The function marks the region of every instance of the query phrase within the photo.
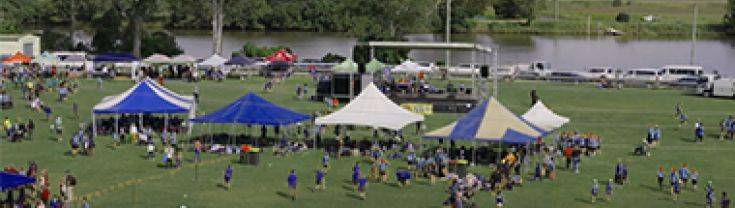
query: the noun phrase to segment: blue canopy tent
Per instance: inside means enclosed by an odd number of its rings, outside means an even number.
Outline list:
[[[247,65],[251,65],[255,63],[255,60],[249,58],[244,56],[236,56],[225,62],[225,65],[238,65],[242,66]]]
[[[20,175],[12,174],[4,172],[0,172],[0,191],[5,191],[26,185],[35,183],[35,179],[31,177],[28,177]]]
[[[310,119],[310,115],[301,114],[274,104],[250,92],[228,105],[212,113],[195,118],[189,120],[193,123],[228,124],[254,125],[269,126],[280,126],[298,123]]]
[[[428,139],[437,139],[460,140],[475,142],[489,142],[513,144],[530,144],[538,138],[545,136],[548,132],[533,125],[521,117],[515,114],[509,110],[494,98],[491,97],[489,100],[485,100],[455,122],[446,126],[426,134],[421,138]],[[473,159],[475,154],[473,150]]]
[[[173,114],[188,113],[191,119],[196,109],[196,104],[192,96],[181,96],[159,85],[153,80],[146,78],[126,91],[118,95],[105,97],[103,100],[95,105],[92,110],[93,126],[93,131],[96,137],[96,124],[95,115],[102,114],[165,114]]]

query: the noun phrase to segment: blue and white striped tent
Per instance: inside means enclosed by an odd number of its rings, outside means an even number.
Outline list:
[[[540,137],[545,136],[548,132],[533,125],[521,117],[515,114],[509,110],[494,98],[484,101],[466,114],[453,123],[431,132],[423,136],[424,139],[438,139],[461,140],[475,142],[493,142],[515,144],[525,144],[531,142]]]
[[[101,102],[97,103],[92,109],[93,131],[96,136],[96,124],[95,115],[106,114],[106,115],[115,114],[189,114],[189,118],[193,118],[196,110],[196,105],[193,96],[183,96],[169,90],[150,79],[146,78],[135,85],[126,91],[120,94],[103,98]]]

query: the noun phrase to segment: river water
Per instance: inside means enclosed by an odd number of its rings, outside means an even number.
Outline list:
[[[658,67],[669,64],[689,64],[692,42],[685,37],[677,39],[657,39],[598,36],[552,36],[518,35],[462,34],[452,35],[453,41],[470,42],[499,47],[499,64],[525,63],[541,60],[549,62],[555,69],[568,70],[579,70],[592,66],[610,66],[622,69],[650,67]],[[232,51],[237,51],[248,41],[260,46],[286,45],[302,58],[320,58],[327,53],[333,53],[351,57],[353,47],[357,40],[340,33],[294,32],[259,32],[225,31],[223,37],[223,48],[225,56],[229,57]],[[721,73],[735,76],[735,39],[702,39],[695,42],[694,64],[703,66],[708,73],[717,70]],[[208,31],[174,31],[177,42],[186,53],[203,59],[211,54],[212,42]],[[445,52],[434,50],[413,50],[409,55],[412,59],[420,61],[445,60]],[[429,34],[407,35],[407,40],[418,41],[443,41],[442,36]],[[467,63],[471,61],[469,52],[453,52],[451,63]],[[492,57],[484,57],[478,56],[477,61],[491,63]]]

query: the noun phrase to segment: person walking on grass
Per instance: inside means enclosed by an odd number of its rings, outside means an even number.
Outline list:
[[[593,179],[593,183],[591,189],[591,196],[592,194],[591,202],[594,203],[595,203],[599,193],[599,187],[597,179]]]
[[[353,184],[354,188],[357,188],[357,185],[360,174],[360,169],[359,162],[356,162],[352,169],[353,173],[352,176],[352,180],[351,180]]]
[[[200,140],[195,140],[194,147],[194,158],[195,162],[200,162],[201,160],[202,144]]]
[[[330,157],[328,153],[328,152],[325,151],[323,156],[322,159],[322,164],[325,174],[329,169]]]
[[[496,201],[495,199],[496,208],[502,208],[504,203],[504,197],[501,189],[499,189],[496,194]]]
[[[675,109],[674,118],[680,117],[683,113],[683,110],[681,102],[677,102],[675,106]]]
[[[680,128],[686,125],[688,120],[688,115],[687,117],[686,113],[682,112],[679,116],[679,122],[680,122],[678,127]]]
[[[297,182],[298,178],[296,174],[294,169],[293,168],[290,172],[290,173],[287,178],[288,187],[289,191],[289,195],[293,201],[294,200],[296,199],[297,192],[296,187],[297,189]]]
[[[729,208],[731,203],[731,201],[726,192],[723,191],[722,194],[722,198],[720,202],[720,204],[721,208]]]
[[[706,187],[705,186],[706,193],[706,197],[705,195],[706,200],[705,207],[708,208],[714,208],[713,205],[713,204],[715,200],[714,195],[715,195],[714,188],[712,185],[712,181],[708,181],[708,183]]]
[[[682,188],[686,188],[686,186],[688,182],[690,174],[687,163],[683,163],[682,168],[679,169],[679,177],[681,181],[681,184]]]
[[[664,174],[663,167],[659,167],[656,173],[656,175],[659,187],[660,190],[664,190],[663,189]]]
[[[233,170],[231,165],[228,165],[224,173],[224,186],[226,190],[228,190],[230,189],[231,181],[233,174]]]
[[[315,186],[314,190],[322,190],[326,189],[325,178],[325,172],[320,169],[319,168],[316,172],[315,179]]]
[[[697,191],[698,177],[699,174],[697,170],[696,169],[692,169],[692,172],[690,177],[691,179],[692,187],[694,191]]]
[[[653,125],[653,126],[649,128],[648,132],[649,142],[652,143],[652,146],[655,147],[659,145],[661,141],[660,141],[662,136],[661,131],[658,125]]]
[[[698,120],[695,124],[695,128],[694,132],[695,140],[696,143],[702,143],[705,132],[704,133],[704,128],[703,124],[699,121]]]
[[[366,194],[368,182],[368,178],[363,174],[360,174],[360,176],[358,180],[358,190],[357,188],[360,197],[362,200],[366,200]]]
[[[613,183],[614,185],[613,179],[609,179],[607,183],[605,188],[606,196],[608,202],[611,201],[612,194],[613,194],[614,187]]]
[[[147,145],[148,159],[152,161],[155,157],[155,146],[152,141],[149,141]]]
[[[672,185],[672,197],[675,202],[678,201],[681,190],[681,180],[677,181],[675,181]]]

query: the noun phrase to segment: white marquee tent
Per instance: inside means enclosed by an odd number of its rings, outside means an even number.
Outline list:
[[[415,114],[405,109],[394,103],[378,90],[374,84],[370,83],[359,95],[344,107],[333,113],[316,119],[316,125],[356,125],[367,126],[375,128],[384,128],[394,130],[400,130],[405,126],[412,123],[423,121],[424,117],[421,115]]]
[[[201,66],[220,67],[222,67],[227,61],[228,60],[216,54],[213,54],[213,55],[203,61],[198,64]]]
[[[432,70],[428,67],[423,67],[417,63],[410,60],[405,60],[405,61],[391,70],[392,73],[421,73],[419,72],[430,73],[431,71]]]
[[[555,113],[548,108],[540,101],[539,101],[525,113],[521,116],[526,120],[532,124],[544,130],[549,131],[556,129],[569,122],[570,120],[569,118],[561,116]]]

